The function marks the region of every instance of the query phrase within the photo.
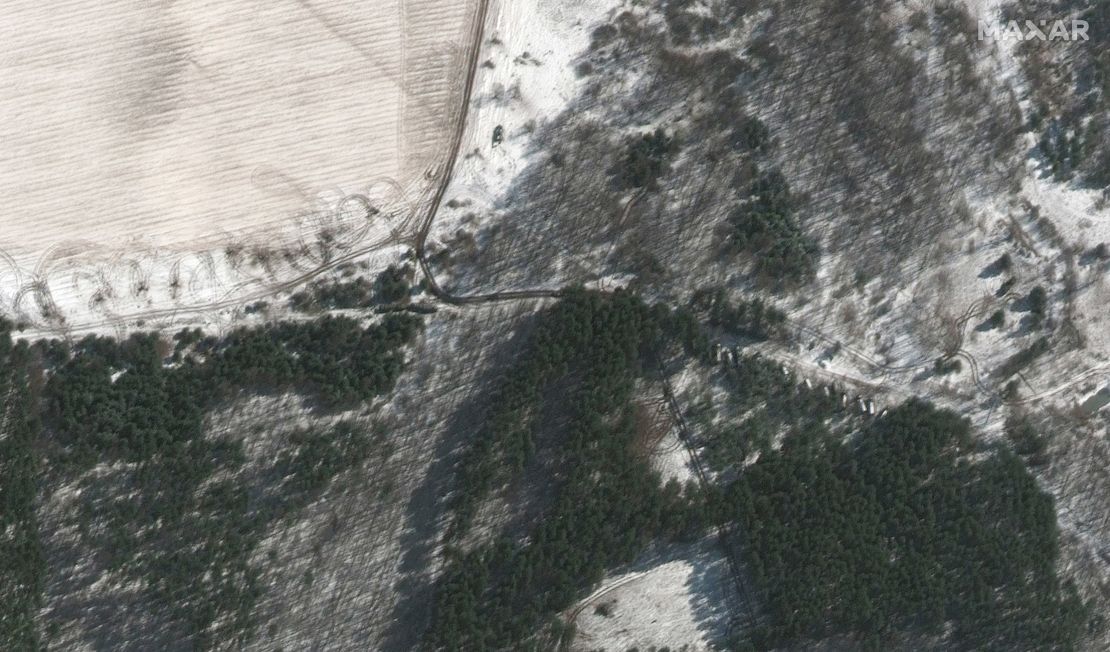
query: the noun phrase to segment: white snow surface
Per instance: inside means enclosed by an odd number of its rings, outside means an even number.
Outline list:
[[[466,128],[454,174],[430,237],[434,240],[452,236],[476,217],[480,219],[497,210],[498,202],[504,199],[514,180],[530,163],[539,146],[534,136],[542,125],[565,110],[584,84],[575,73],[573,62],[587,47],[592,29],[618,4],[617,0],[560,0],[556,2],[541,0],[496,0],[491,7]],[[499,146],[492,143],[496,126],[503,127],[504,139]]]
[[[626,650],[637,647],[642,650],[667,647],[673,650],[709,650],[722,634],[728,622],[729,580],[728,565],[719,549],[708,540],[684,550],[673,551],[659,559],[606,578],[592,595],[583,601],[571,612],[578,630],[572,650]]]

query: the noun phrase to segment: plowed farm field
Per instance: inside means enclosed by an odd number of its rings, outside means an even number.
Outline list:
[[[416,206],[431,192],[449,152],[478,6],[477,0],[373,0],[365,3],[328,0],[108,0],[100,2],[7,0],[0,23],[0,314],[32,324],[80,325],[158,310],[188,309],[264,292],[343,258],[405,239]]]

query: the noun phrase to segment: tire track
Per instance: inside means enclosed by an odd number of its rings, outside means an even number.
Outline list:
[[[164,308],[122,315],[112,319],[86,323],[73,327],[44,327],[26,330],[31,336],[58,335],[68,337],[105,328],[115,328],[122,322],[184,316],[194,316],[215,311],[229,309],[260,300],[307,283],[343,264],[351,262],[365,255],[400,243],[390,237],[383,241],[357,249],[349,253],[332,259],[330,263],[320,266],[289,280],[241,297],[216,301],[192,306]],[[37,301],[49,306],[53,303],[49,296],[49,290],[44,283],[38,281],[22,289],[21,294],[33,292]]]

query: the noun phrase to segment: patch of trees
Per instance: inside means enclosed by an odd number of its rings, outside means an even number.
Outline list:
[[[632,559],[652,539],[689,537],[710,522],[727,523],[743,542],[744,556],[758,585],[765,621],[745,642],[760,650],[834,636],[850,636],[864,649],[886,649],[912,633],[944,637],[956,649],[1071,649],[1090,615],[1071,586],[1056,579],[1057,533],[1052,498],[1041,492],[1019,459],[1005,450],[976,456],[967,420],[914,399],[875,420],[846,415],[838,397],[807,387],[772,361],[752,355],[725,370],[733,411],[749,416],[707,445],[710,465],[732,480],[706,497],[671,484],[664,488],[632,449],[635,435],[629,400],[638,371],[666,345],[672,316],[621,293],[609,299],[578,291],[544,314],[517,368],[509,374],[460,474],[459,495],[477,501],[518,475],[533,448],[532,429],[548,384],[572,378],[571,389],[560,391],[571,424],[556,467],[565,470],[552,503],[527,535],[461,550],[448,546],[448,568],[438,584],[430,640],[442,649],[519,649],[567,634],[553,614],[572,605],[609,568]],[[457,515],[453,537],[465,535],[470,521]],[[476,463],[493,475],[476,484],[471,466]],[[756,449],[762,453],[753,465],[741,464]]]
[[[794,214],[796,206],[787,181],[780,171],[762,173],[749,187],[747,199],[732,212],[729,218],[731,228],[729,243],[733,250],[750,254],[754,259],[756,272],[761,276],[790,284],[805,283],[815,275],[819,258],[819,250],[816,242],[804,234]]]
[[[370,437],[355,424],[345,423],[320,431],[294,430],[277,458],[254,475],[244,469],[245,458],[241,441],[194,439],[173,458],[163,456],[143,461],[120,477],[100,476],[84,489],[95,498],[81,503],[83,539],[106,559],[110,570],[144,582],[152,600],[185,626],[195,649],[211,649],[248,640],[256,627],[251,612],[261,594],[258,569],[249,562],[262,538],[273,525],[314,501],[337,474],[363,463],[373,451]]]
[[[408,300],[412,275],[411,269],[405,267],[391,266],[379,274],[375,282],[375,289],[379,302],[389,304],[402,302]]]
[[[705,315],[707,325],[718,328],[731,335],[751,338],[757,340],[779,339],[787,336],[786,316],[783,311],[759,298],[732,303],[728,299],[723,287],[701,288],[693,295],[691,303],[693,309]]]
[[[996,292],[996,297],[1003,297],[1007,295],[1011,290],[1016,283],[1016,278],[1010,277],[1004,281]]]
[[[719,472],[739,469],[745,459],[754,452],[766,453],[772,450],[772,444],[780,434],[787,432],[829,433],[828,420],[846,412],[839,395],[826,394],[823,389],[806,387],[793,373],[784,373],[780,364],[757,355],[742,356],[737,365],[725,369],[724,380],[730,391],[727,398],[734,412],[747,415],[740,423],[728,423],[710,428],[706,439],[705,454],[709,467]]]
[[[1110,188],[1110,122],[1107,118],[1107,111],[1110,107],[1110,4],[1091,0],[1080,11],[1081,17],[1089,23],[1091,41],[1076,60],[1081,67],[1073,77],[1076,83],[1075,101],[1079,113],[1090,116],[1085,133],[1086,174],[1085,181],[1101,188]],[[1098,92],[1090,91],[1098,88]]]
[[[179,352],[186,349],[191,346],[204,339],[203,331],[199,328],[190,329],[184,328],[173,336],[175,343],[175,352]]]
[[[1049,351],[1051,347],[1051,343],[1047,337],[1042,336],[1027,347],[1010,356],[1007,360],[1003,362],[995,372],[995,375],[1000,379],[1005,379],[1019,372],[1040,357]]]
[[[189,439],[197,430],[206,408],[242,389],[295,390],[309,393],[328,407],[350,406],[391,390],[405,360],[401,347],[412,339],[422,322],[409,314],[389,314],[378,324],[364,327],[350,318],[328,316],[305,323],[284,322],[257,328],[236,329],[222,339],[206,338],[196,343],[179,367],[164,368],[156,334],[138,334],[122,342],[90,335],[75,345],[72,357],[54,371],[45,391],[47,421],[80,460],[107,453],[125,459],[146,459],[163,449]]]
[[[730,143],[739,150],[757,153],[764,153],[770,148],[771,142],[770,131],[758,117],[743,115],[732,128],[730,134]]]
[[[1026,58],[1026,71],[1033,83],[1031,88],[1040,105],[1030,126],[1037,131],[1042,131],[1039,146],[1054,176],[1063,180],[1071,179],[1078,173],[1086,183],[1102,188],[1110,187],[1110,122],[1106,117],[1110,102],[1110,9],[1106,3],[1098,0],[1087,0],[1068,3],[1074,14],[1090,24],[1089,41],[1083,51],[1065,57],[1050,43],[1028,42],[1022,53]],[[1058,3],[1026,0],[1027,8],[1049,9]],[[1050,105],[1058,116],[1050,113]]]
[[[673,312],[662,306],[649,307],[631,293],[620,291],[608,296],[579,289],[569,289],[563,300],[545,314],[529,345],[529,354],[523,356],[491,401],[493,407],[485,419],[485,425],[461,462],[457,491],[452,500],[452,510],[455,516],[452,530],[457,537],[466,531],[478,506],[494,488],[506,483],[520,473],[535,448],[536,410],[543,387],[574,369],[614,368],[614,385],[604,387],[609,393],[626,391],[646,360],[658,353],[666,341],[678,342],[688,353],[702,353],[709,346],[695,319],[683,311]]]
[[[1054,506],[1015,456],[1002,450],[976,462],[971,459],[971,431],[966,420],[913,399],[867,425],[848,443],[822,435],[819,429],[792,430],[779,451],[765,454],[722,492],[717,508],[736,524],[769,621],[753,634],[750,642],[760,649],[837,635],[852,635],[863,649],[888,649],[909,631],[941,636],[949,625],[951,645],[958,649],[1072,649],[1089,617],[1071,585],[1062,585],[1055,574],[1058,546]]]
[[[275,516],[285,516],[310,503],[326,488],[335,476],[359,465],[381,446],[381,442],[376,442],[360,425],[350,422],[342,422],[322,432],[308,429],[297,429],[288,436],[290,446],[282,449],[270,468],[270,474],[277,480],[280,487],[275,493],[281,504]]]
[[[307,288],[292,295],[289,300],[290,307],[300,312],[317,312],[329,310],[368,308],[377,305],[386,305],[404,302],[409,298],[412,271],[407,267],[391,266],[379,274],[373,282],[361,277],[348,280],[322,280],[311,283]]]
[[[1088,175],[1087,180],[1091,183],[1098,187],[1105,188],[1110,187],[1110,146],[1099,154],[1096,161]]]
[[[1038,285],[1031,290],[1027,299],[1029,309],[1034,327],[1039,328],[1043,325],[1047,310],[1047,293],[1044,287]]]
[[[1027,416],[1021,415],[1016,415],[1006,420],[1005,433],[1013,448],[1013,452],[1025,459],[1030,466],[1038,466],[1047,463],[1047,452],[1049,441],[1047,436],[1040,432]]]
[[[1085,139],[1081,133],[1077,133],[1054,121],[1039,140],[1039,146],[1050,168],[1052,175],[1062,180],[1070,179],[1074,173],[1083,163],[1086,153],[1084,146]]]
[[[448,567],[438,586],[430,638],[437,648],[478,650],[519,649],[520,643],[549,623],[555,614],[569,607],[603,577],[606,569],[632,561],[651,540],[685,538],[704,526],[695,501],[674,482],[662,487],[645,460],[627,453],[635,436],[630,415],[622,410],[615,425],[600,424],[598,416],[578,422],[571,436],[580,441],[568,457],[568,475],[552,505],[523,543],[504,539],[469,552],[452,552]]]
[[[719,473],[740,466],[753,452],[763,452],[771,450],[772,444],[779,429],[779,424],[769,418],[765,410],[756,410],[738,424],[728,423],[710,428],[706,435],[705,459],[711,469]]]
[[[934,362],[934,374],[941,376],[957,373],[962,369],[962,363],[959,357],[939,357]]]
[[[327,316],[307,323],[284,322],[256,329],[240,329],[232,332],[214,349],[204,367],[211,383],[218,386],[254,387],[279,390],[294,389],[315,395],[325,405],[335,408],[353,405],[390,391],[403,366],[405,358],[401,347],[411,342],[422,324],[421,318],[408,314],[390,313],[378,323],[364,328],[354,319]]]
[[[291,295],[289,305],[294,310],[302,312],[318,312],[327,310],[364,308],[372,306],[374,301],[372,282],[360,277],[349,281],[329,280],[314,281],[307,288]]]
[[[784,372],[781,364],[757,354],[743,357],[740,363],[726,370],[725,378],[732,389],[730,398],[740,410],[745,411],[761,406],[765,408],[783,423],[798,423],[804,420],[823,419],[837,413],[841,407],[840,398],[817,388],[807,388],[791,371]]]
[[[672,40],[674,44],[683,46],[701,42],[713,36],[720,26],[719,22],[716,17],[697,11],[698,8],[693,0],[678,0],[663,4],[663,16]]]
[[[450,548],[448,568],[438,584],[430,640],[435,647],[446,649],[519,649],[540,629],[555,637],[566,635],[555,616],[601,578],[607,568],[630,561],[653,539],[689,536],[704,526],[702,503],[674,483],[664,486],[636,449],[636,421],[630,401],[635,380],[646,363],[667,344],[671,312],[649,307],[625,292],[606,297],[582,291],[570,291],[565,299],[545,313],[517,367],[509,374],[486,421],[486,427],[473,444],[459,477],[454,536],[464,535],[477,502],[498,484],[518,475],[534,447],[532,430],[544,387],[561,379],[572,379],[568,391],[562,392],[560,409],[570,414],[570,424],[555,467],[561,469],[553,502],[523,540],[504,539],[464,552]]]
[[[204,649],[246,639],[253,625],[249,617],[259,591],[257,571],[247,563],[267,525],[310,501],[334,475],[362,461],[370,449],[365,435],[349,424],[324,432],[294,432],[286,449],[262,476],[270,488],[253,488],[239,476],[245,461],[241,442],[205,437],[203,422],[208,410],[246,390],[295,390],[312,394],[326,407],[349,406],[390,391],[403,365],[402,346],[412,340],[421,322],[409,315],[388,315],[378,324],[364,327],[352,319],[325,317],[314,321],[236,330],[224,338],[197,338],[187,330],[179,339],[181,364],[165,366],[163,349],[157,335],[137,334],[123,341],[91,336],[73,346],[54,369],[44,391],[44,425],[57,444],[54,464],[77,477],[94,464],[129,461],[127,469],[104,477],[92,475],[85,500],[83,524],[86,540],[108,557],[110,568],[143,581],[155,599],[187,627],[194,648]],[[59,357],[58,344],[43,344],[44,357]]]
[[[620,36],[620,32],[617,27],[612,24],[606,23],[595,28],[591,33],[590,50],[596,50],[602,48],[612,43]]]
[[[1011,255],[1009,253],[1005,253],[995,261],[993,265],[996,270],[1000,273],[1007,273],[1011,271],[1013,267],[1013,263]]]
[[[625,152],[613,173],[617,186],[623,189],[643,189],[654,190],[658,188],[657,180],[670,170],[671,160],[680,148],[677,138],[661,128],[632,138],[625,144]]]
[[[0,597],[0,650],[37,650],[42,646],[36,631],[35,617],[42,602],[45,563],[39,539],[35,505],[40,472],[38,445],[39,427],[31,381],[31,354],[25,343],[14,344],[11,339],[11,325],[0,318]]]
[[[1091,27],[1090,37],[1092,41],[1090,52],[1085,53],[1093,58],[1093,83],[1102,89],[1102,98],[1104,102],[1110,97],[1110,7],[1106,3],[1093,0],[1087,3],[1088,10],[1083,17],[1088,21]]]

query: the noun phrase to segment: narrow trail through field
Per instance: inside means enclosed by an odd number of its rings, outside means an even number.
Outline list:
[[[84,323],[74,327],[52,325],[24,330],[32,336],[51,336],[72,337],[79,334],[95,332],[107,328],[118,328],[123,321],[143,321],[202,314],[220,310],[236,308],[300,286],[344,264],[353,262],[370,253],[397,244],[392,238],[365,246],[337,257],[327,264],[320,266],[291,279],[244,296],[184,307],[164,308],[116,316],[98,321]],[[50,312],[54,304],[48,287],[41,280],[20,291],[34,294],[37,301]]]

